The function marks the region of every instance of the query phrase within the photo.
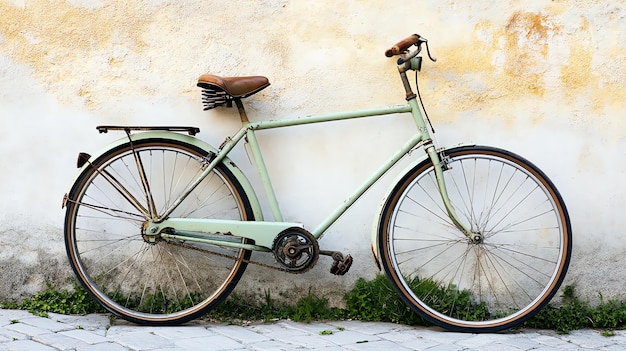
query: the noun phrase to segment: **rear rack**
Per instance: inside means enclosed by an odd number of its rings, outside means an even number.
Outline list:
[[[200,132],[200,129],[196,127],[180,126],[96,126],[97,130],[101,133],[106,133],[110,130],[115,131],[123,131],[128,134],[132,131],[164,131],[181,132],[185,132],[190,135],[193,136]]]

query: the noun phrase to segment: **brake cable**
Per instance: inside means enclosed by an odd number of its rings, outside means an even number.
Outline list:
[[[435,133],[435,131],[424,105],[423,100],[421,96],[418,81],[418,71],[415,71],[415,79],[416,89],[419,101],[427,121],[433,134]]]
[[[415,79],[416,89],[419,100],[421,106],[427,121],[430,127],[433,134],[435,133],[435,131],[424,105],[423,100],[420,93],[418,81],[418,70],[415,70]],[[428,56],[431,61],[435,62],[438,60],[432,56],[429,49],[428,41],[424,39],[424,40],[421,42],[425,44],[427,53]]]

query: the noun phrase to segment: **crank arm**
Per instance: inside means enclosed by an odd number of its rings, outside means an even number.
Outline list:
[[[330,256],[336,261],[340,261],[343,260],[344,257],[342,253],[338,251],[332,251],[324,250],[320,250],[319,254],[321,255]]]

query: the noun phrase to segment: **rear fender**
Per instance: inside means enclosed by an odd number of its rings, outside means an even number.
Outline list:
[[[168,131],[151,131],[131,134],[130,139],[133,141],[152,139],[163,139],[180,141],[197,147],[208,152],[218,153],[217,149],[201,140],[192,136]],[[256,221],[263,221],[263,213],[257,196],[251,184],[247,178],[231,159],[225,157],[222,162],[233,175],[241,185],[244,191],[247,195],[255,217]],[[129,141],[129,137],[123,137],[109,144],[99,151],[88,158],[90,160],[96,160],[110,150],[126,143]],[[71,190],[67,193],[63,202],[63,207],[65,207],[66,198],[74,189],[76,181],[86,170],[89,165],[84,158],[86,154],[82,154],[78,157],[83,157],[83,164],[73,182]]]

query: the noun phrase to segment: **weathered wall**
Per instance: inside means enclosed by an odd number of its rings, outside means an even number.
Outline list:
[[[63,248],[61,199],[75,175],[74,161],[77,151],[95,151],[117,136],[97,134],[94,127],[101,124],[175,124],[200,126],[202,139],[216,145],[237,128],[235,110],[201,111],[200,96],[194,80],[204,72],[225,75],[268,75],[273,85],[247,101],[252,119],[301,115],[401,103],[403,96],[392,60],[383,57],[385,48],[415,31],[428,38],[438,63],[425,62],[421,88],[441,145],[471,142],[505,147],[532,160],[552,178],[569,206],[575,238],[572,264],[566,281],[592,300],[599,291],[606,297],[624,297],[623,285],[626,269],[622,228],[626,225],[626,191],[622,186],[626,165],[626,120],[622,117],[626,106],[626,13],[626,2],[539,0],[505,1],[398,1],[348,0],[339,2],[270,0],[246,1],[182,1],[160,0],[128,1],[81,0],[55,1],[0,0],[0,219],[0,299],[28,296],[42,288],[47,280],[61,285],[71,274]],[[407,121],[398,115],[375,120],[292,128],[259,135],[287,219],[313,227],[364,179],[406,136]],[[337,291],[350,286],[358,276],[370,278],[376,273],[369,251],[369,238],[375,210],[394,174],[377,186],[324,237],[321,247],[352,253],[356,262],[347,277],[334,277],[327,273],[331,261],[323,258],[312,271],[300,276],[286,276],[252,267],[239,288],[254,292],[269,288],[280,291],[314,288]],[[233,158],[245,170],[251,170],[245,151],[239,150]],[[350,153],[336,150],[349,142],[356,142]]]

